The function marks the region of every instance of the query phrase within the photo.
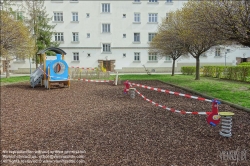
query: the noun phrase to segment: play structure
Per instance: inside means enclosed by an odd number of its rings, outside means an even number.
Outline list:
[[[61,49],[53,47],[51,47],[44,50],[37,52],[40,57],[40,66],[31,74],[30,79],[30,83],[33,88],[37,85],[40,84],[41,86],[45,85],[45,88],[50,89],[52,85],[54,85],[65,86],[70,87],[69,70],[68,64],[64,61],[64,55],[66,55],[66,53]],[[52,60],[47,60],[47,58],[45,52],[47,51],[52,51],[56,53],[56,59]]]
[[[145,100],[153,104],[154,105],[170,111],[172,112],[184,114],[201,115],[207,115],[207,116],[206,120],[208,124],[214,127],[218,125],[221,120],[221,129],[219,134],[224,137],[231,137],[232,135],[231,131],[232,125],[232,116],[235,114],[231,112],[219,112],[218,106],[221,102],[216,99],[211,100],[200,97],[193,96],[176,92],[171,91],[152,87],[138,84],[132,83],[127,80],[127,81],[124,82],[124,88],[123,93],[125,94],[129,94],[131,98],[135,99],[135,92]],[[181,96],[198,100],[203,101],[211,102],[212,104],[212,111],[210,112],[191,112],[175,110],[176,109],[166,107],[147,98],[134,88],[131,86],[135,86],[143,88],[150,90],[153,90],[159,92]]]

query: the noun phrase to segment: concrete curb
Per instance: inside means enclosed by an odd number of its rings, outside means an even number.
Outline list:
[[[202,97],[204,97],[209,99],[213,99],[216,98],[211,96],[205,95],[203,94],[193,90],[186,88],[176,85],[170,83],[164,82],[160,80],[156,80],[162,83],[176,87],[187,91],[191,93],[197,94],[198,95]],[[239,105],[237,105],[233,103],[217,98],[215,99],[219,99],[217,100],[221,101],[221,103],[226,104],[234,108],[242,110],[246,112],[250,113],[250,109],[243,107]]]

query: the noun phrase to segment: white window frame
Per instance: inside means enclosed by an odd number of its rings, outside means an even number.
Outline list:
[[[140,42],[140,33],[136,32],[138,33],[134,33],[134,42]]]
[[[79,32],[72,32],[72,41],[75,42],[79,42]]]
[[[22,21],[24,18],[24,12],[22,11],[15,11],[15,20],[19,20],[19,17]]]
[[[17,56],[16,59],[17,62],[24,62],[25,60],[24,56],[23,58],[22,56],[21,58]]]
[[[78,22],[79,21],[78,18],[78,12],[72,12],[72,21],[74,22]]]
[[[110,33],[111,32],[111,28],[109,27],[111,27],[110,23],[103,23],[102,26],[102,33]]]
[[[79,52],[73,52],[73,61],[79,61]]]
[[[134,13],[134,22],[136,23],[140,23],[141,22],[140,13]]]
[[[158,21],[158,13],[149,13],[148,16],[148,22],[153,23],[157,23]]]
[[[150,3],[157,3],[159,1],[157,0],[149,0]]]
[[[59,22],[63,22],[63,12],[54,12],[54,17],[53,15],[54,21]]]
[[[148,60],[151,61],[158,61],[157,53],[149,53],[148,56]]]
[[[62,32],[56,32],[55,34],[54,32],[55,40],[56,41],[63,42],[64,40],[64,33]]]
[[[111,52],[111,44],[109,43],[103,43],[102,46],[103,47],[102,50],[104,52],[109,52],[107,53]]]
[[[153,39],[156,35],[156,33],[148,33],[148,42],[152,42]]]
[[[102,13],[110,13],[110,3],[102,3]]]
[[[215,47],[215,56],[217,57],[221,56],[221,48],[217,47],[216,49]]]
[[[172,60],[171,56],[167,55],[166,57],[165,55],[165,60],[168,61],[172,61]]]
[[[134,61],[140,61],[140,52],[134,52]]]

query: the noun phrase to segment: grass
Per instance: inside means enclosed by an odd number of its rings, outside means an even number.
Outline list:
[[[246,108],[250,108],[250,84],[248,83],[225,80],[207,77],[201,77],[200,80],[194,80],[195,76],[193,75],[177,75],[173,76],[169,75],[122,75],[120,76],[121,80],[159,80],[169,83],[173,84],[190,89],[194,90],[203,94],[227,101],[244,107]]]
[[[247,108],[250,108],[250,84],[248,83],[232,81],[225,80],[221,79],[206,77],[201,77],[200,80],[194,80],[195,76],[191,75],[177,75],[173,76],[169,75],[120,75],[121,80],[131,80],[129,81],[138,80],[160,80],[169,83],[177,85],[183,87],[191,89],[204,94],[210,96],[230,102]],[[29,81],[30,76],[19,76],[21,77],[1,78],[1,81],[0,79],[1,84],[5,84],[18,82]],[[114,80],[115,76],[116,75],[111,75],[113,76],[110,76],[109,80]]]
[[[29,81],[30,77],[31,76],[19,76],[17,77],[3,78],[0,79],[1,84],[4,83],[15,83],[20,82]]]

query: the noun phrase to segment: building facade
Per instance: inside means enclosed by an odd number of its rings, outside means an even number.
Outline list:
[[[151,71],[160,72],[171,72],[172,62],[171,58],[167,57],[159,57],[158,55],[148,53],[149,49],[149,44],[156,33],[158,26],[168,15],[169,11],[174,11],[181,8],[186,1],[172,0],[138,0],[106,1],[62,0],[45,1],[46,11],[52,19],[51,24],[55,25],[53,40],[60,42],[60,48],[67,52],[65,59],[69,66],[78,67],[97,67],[102,65],[110,71],[127,72],[133,73],[145,72],[144,66]],[[221,46],[217,46],[206,52],[201,58],[201,66],[208,65],[233,65],[245,61],[250,61],[250,49],[245,47],[237,46],[227,47]],[[11,63],[11,70],[16,73],[21,73],[28,72],[30,66],[34,69],[34,65],[28,60],[16,60]],[[189,55],[180,57],[176,62],[176,71],[180,71],[181,66],[195,66],[195,59]]]

